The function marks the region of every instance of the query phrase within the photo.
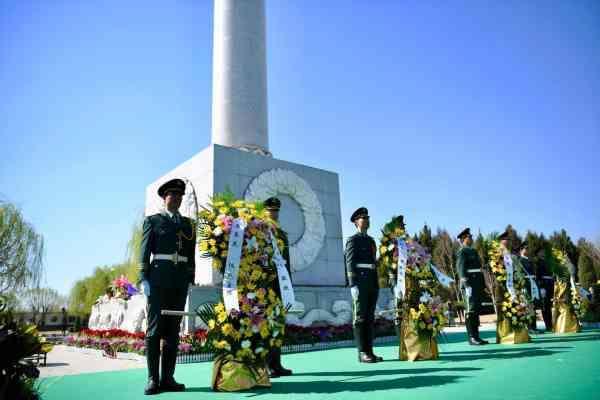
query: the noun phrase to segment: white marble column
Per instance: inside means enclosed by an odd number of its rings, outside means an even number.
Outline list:
[[[267,97],[265,10],[264,0],[214,0],[213,64],[212,134],[212,143],[252,151],[269,156]]]

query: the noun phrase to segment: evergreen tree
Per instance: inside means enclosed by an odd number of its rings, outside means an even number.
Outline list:
[[[425,224],[421,231],[420,230],[418,241],[421,246],[423,246],[430,254],[433,250],[433,239],[431,229],[427,226],[429,225]]]
[[[580,239],[578,242],[578,248],[579,258],[577,266],[578,274],[578,279],[582,286],[587,289],[593,285],[598,281],[598,276],[594,267],[593,252],[593,245],[585,241],[585,239]]]
[[[577,267],[578,273],[578,279],[582,287],[586,288],[590,287],[598,281],[593,264],[591,258],[584,253],[581,253],[579,259]]]
[[[482,265],[485,266],[489,264],[489,259],[488,255],[490,240],[485,239],[481,232],[479,232],[473,244],[473,248],[477,251],[481,261]]]
[[[514,253],[518,253],[519,247],[522,241],[521,237],[518,235],[517,231],[513,228],[511,224],[509,224],[504,230],[508,233],[510,250]]]
[[[551,246],[559,249],[567,254],[571,261],[575,267],[578,263],[578,253],[577,248],[567,233],[563,228],[560,232],[554,232],[548,240]]]
[[[454,241],[446,230],[441,230],[439,227],[435,236],[432,241],[434,244],[432,255],[432,263],[453,279],[455,283],[450,289],[441,291],[444,295],[445,299],[453,301],[457,300],[462,301],[460,291],[457,291],[459,281],[455,265],[456,257],[456,253],[459,247],[458,242]]]

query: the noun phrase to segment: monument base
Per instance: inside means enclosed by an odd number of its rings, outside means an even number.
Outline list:
[[[305,327],[313,325],[333,325],[338,326],[352,323],[352,301],[349,288],[345,287],[310,286],[294,286],[295,300],[303,304],[305,312],[301,314],[288,314],[286,320],[287,325],[296,325]],[[190,289],[185,311],[192,312],[204,303],[214,303],[220,301],[221,296],[220,289],[214,286],[195,286]],[[390,309],[394,305],[393,297],[390,291],[382,288],[379,293],[376,312]],[[199,328],[206,328],[199,317],[185,317],[183,329],[186,333],[190,333]],[[392,320],[394,313],[385,313],[382,317]]]
[[[186,179],[188,183],[180,210],[182,215],[195,219],[198,209],[209,202],[213,195],[228,191],[238,198],[255,201],[263,201],[272,196],[277,196],[281,201],[280,222],[282,229],[287,232],[290,245],[290,254],[294,285],[309,285],[341,286],[345,284],[345,273],[341,221],[339,178],[336,173],[231,148],[212,144],[147,187],[145,214],[150,215],[160,212],[163,207],[163,201],[157,194],[158,187],[168,180],[175,178]],[[195,284],[203,286],[219,286],[222,277],[211,267],[210,259],[201,257],[197,249]]]

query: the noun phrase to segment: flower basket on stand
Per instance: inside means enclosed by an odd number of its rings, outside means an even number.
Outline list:
[[[517,258],[502,248],[499,241],[492,241],[489,251],[490,266],[494,281],[494,295],[497,306],[497,317],[496,340],[498,344],[513,344],[528,343],[530,339],[528,329],[531,320],[533,317],[526,294],[526,284],[522,266]]]
[[[401,219],[393,218],[383,229],[379,249],[380,256],[377,262],[380,276],[387,276],[389,285],[393,289],[396,300],[396,322],[399,339],[399,359],[412,361],[437,359],[439,355],[437,340],[437,334],[442,331],[447,321],[445,315],[446,308],[440,297],[436,295],[441,281],[448,286],[451,279],[444,275],[431,264],[431,257],[422,246],[408,236],[404,231]]]
[[[417,326],[419,322],[412,317],[409,317],[407,321],[402,323],[401,328],[400,353],[400,360],[404,361],[433,360],[439,358],[439,353],[437,341],[437,336],[429,330],[419,330]]]
[[[579,332],[581,328],[580,322],[582,315],[581,297],[577,290],[571,271],[575,271],[575,268],[565,253],[557,249],[552,249],[552,255],[557,267],[555,271],[555,283],[552,312],[553,324],[553,332],[558,334],[575,333]]]
[[[243,360],[228,359],[224,356],[218,356],[214,361],[212,381],[211,386],[214,390],[232,392],[246,390],[256,387],[262,387],[267,388],[271,387],[268,370],[265,364],[253,367]]]
[[[571,333],[577,333],[580,329],[580,325],[577,317],[570,300],[568,284],[558,279],[555,283],[552,312],[553,320],[553,332],[558,334]]]
[[[206,304],[198,308],[197,314],[208,327],[206,344],[215,355],[213,367],[212,390],[232,392],[271,386],[266,365],[269,352],[273,349],[281,347],[285,326],[285,309],[280,299],[272,288],[274,280],[278,279],[275,260],[284,243],[276,235],[275,222],[264,216],[262,204],[235,200],[231,194],[216,195],[209,207],[200,212],[200,250],[203,255],[212,258],[212,266],[223,274],[223,300],[216,304]]]

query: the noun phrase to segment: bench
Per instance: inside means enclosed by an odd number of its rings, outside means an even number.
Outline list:
[[[35,353],[30,356],[24,358],[24,360],[32,362],[35,366],[46,366],[47,362],[47,352],[41,351],[41,350],[37,353]]]

